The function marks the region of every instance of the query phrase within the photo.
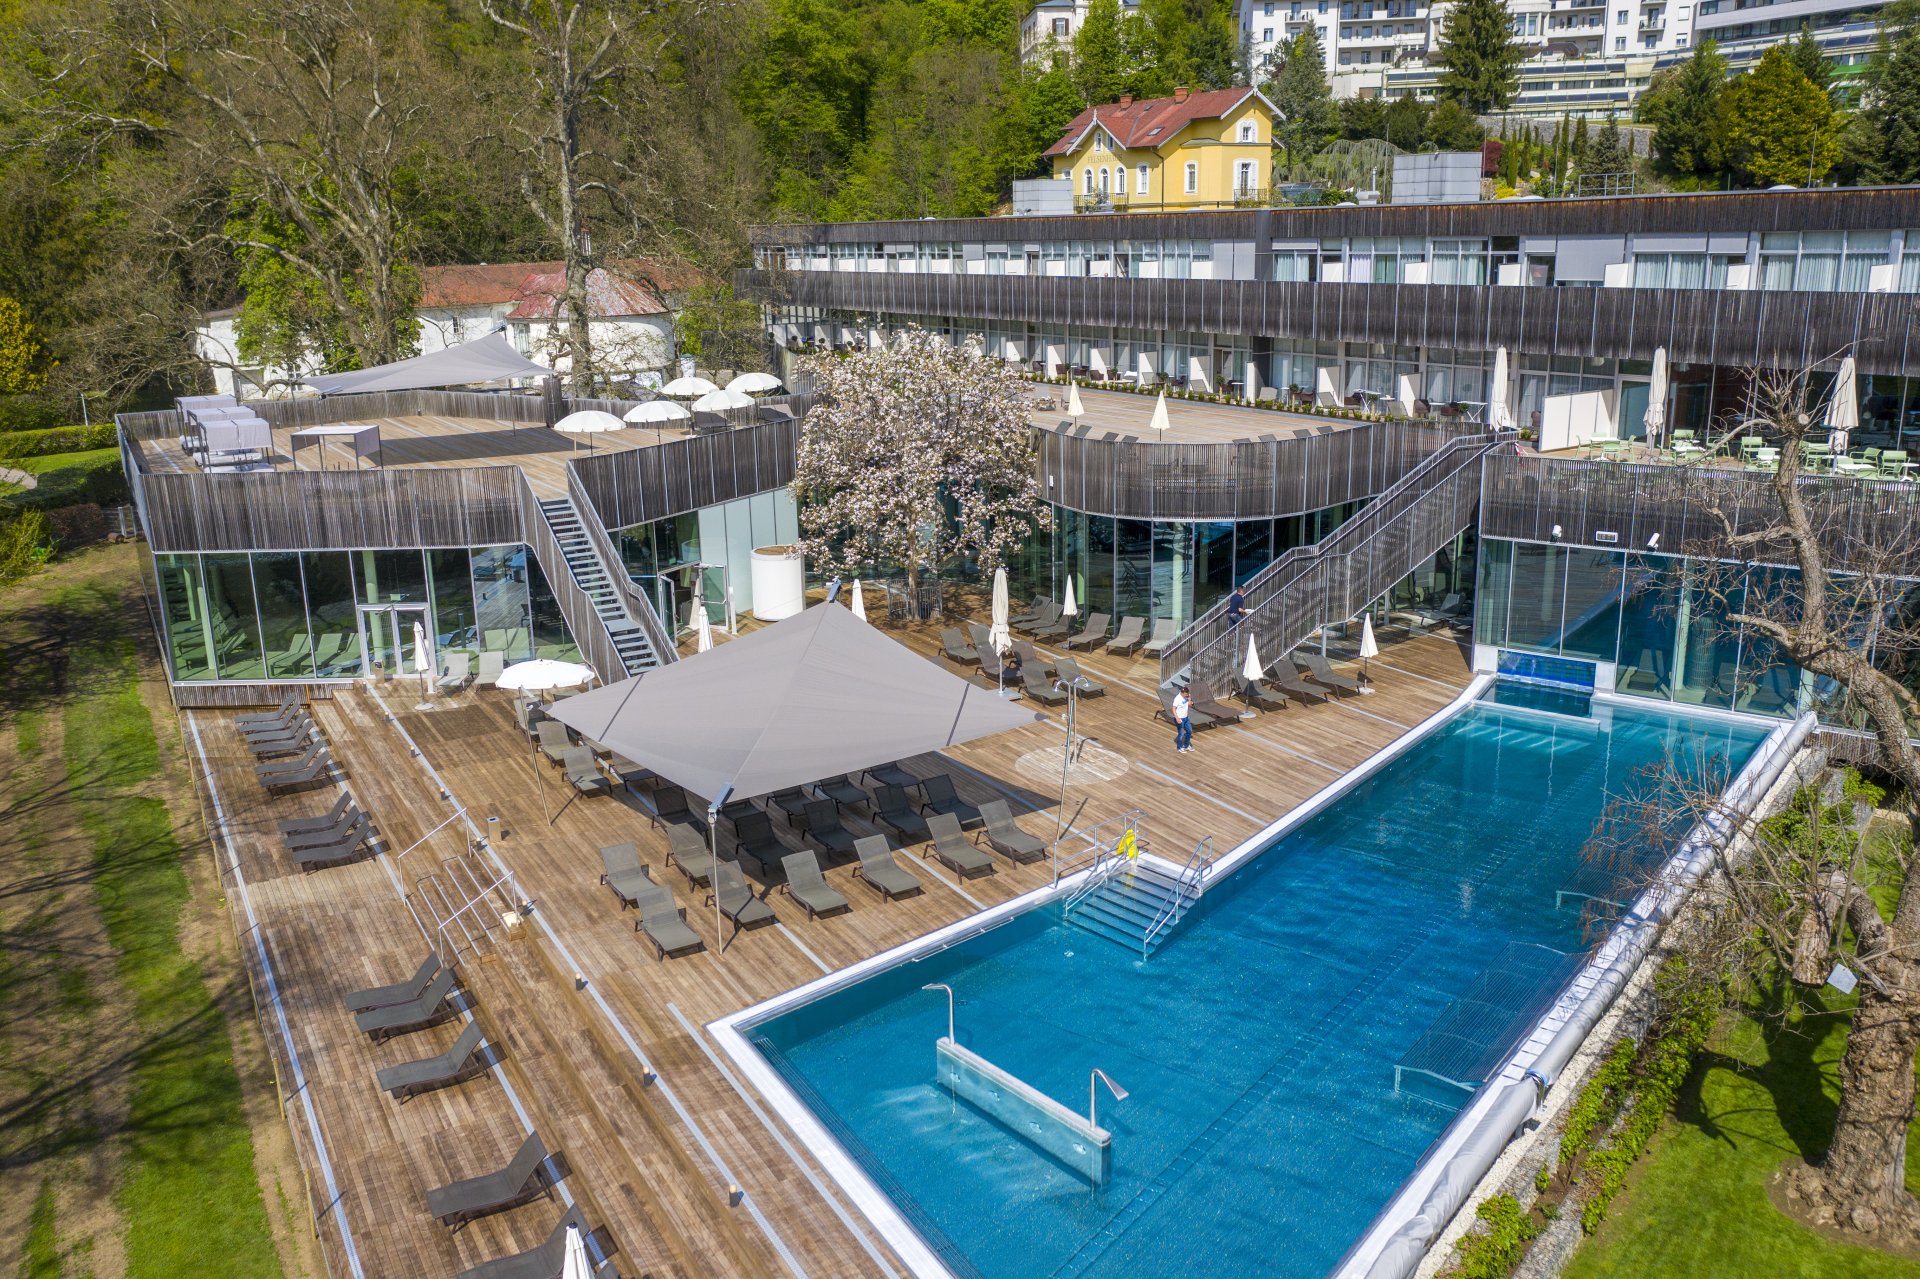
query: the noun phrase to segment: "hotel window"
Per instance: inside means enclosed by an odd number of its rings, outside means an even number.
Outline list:
[[[1052,25],[1053,35],[1057,38],[1065,38],[1068,34],[1069,20],[1064,18],[1054,18]]]
[[[1139,196],[1144,197],[1149,193],[1149,166],[1145,163],[1138,165],[1136,191]]]
[[[985,273],[989,275],[1004,276],[1007,272],[1008,250],[1005,244],[988,244],[985,249]]]
[[[1903,239],[1903,251],[1900,261],[1896,287],[1898,292],[1907,293],[1920,292],[1920,231],[1907,230]]]
[[[1869,283],[1871,267],[1887,263],[1891,239],[1889,231],[1826,232],[1810,231],[1801,233],[1767,233],[1762,236],[1760,288],[1770,291],[1865,291]]]
[[[1191,194],[1197,193],[1198,185],[1198,162],[1186,162],[1184,169],[1184,189],[1186,193]]]
[[[1084,194],[1089,195],[1094,194],[1096,178],[1094,169],[1090,166],[1084,170]]]
[[[1468,285],[1485,285],[1488,275],[1487,242],[1483,240],[1435,240],[1432,246],[1432,263],[1431,282],[1435,284]]]
[[[1244,121],[1239,125],[1238,140],[1243,143],[1250,143],[1257,142],[1257,123],[1253,121]]]
[[[1262,29],[1262,42],[1266,44],[1273,44],[1274,36],[1274,29],[1270,27]]]
[[[1313,279],[1313,266],[1316,255],[1313,249],[1275,249],[1273,257],[1273,269],[1272,278],[1276,281],[1306,282]],[[1916,268],[1920,271],[1920,255],[1916,256]]]
[[[1116,195],[1122,196],[1126,195],[1127,181],[1127,171],[1124,165],[1115,167],[1114,174],[1115,185],[1114,190]]]
[[[1726,285],[1728,260],[1725,256],[1710,257],[1703,253],[1637,253],[1633,259],[1633,288],[1722,289]]]

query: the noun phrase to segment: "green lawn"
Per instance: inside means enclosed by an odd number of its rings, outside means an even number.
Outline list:
[[[5,462],[6,466],[38,475],[70,467],[88,467],[107,464],[108,459],[118,461],[119,453],[118,447],[108,448],[22,458]]]

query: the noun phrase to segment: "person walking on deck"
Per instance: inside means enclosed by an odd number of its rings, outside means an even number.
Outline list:
[[[1176,752],[1184,753],[1191,750],[1192,726],[1190,717],[1191,705],[1191,698],[1184,686],[1176,694],[1172,702],[1172,712],[1176,725]]]

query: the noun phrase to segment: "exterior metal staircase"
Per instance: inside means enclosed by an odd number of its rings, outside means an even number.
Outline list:
[[[538,505],[578,595],[556,588],[556,594],[575,637],[604,679],[625,678],[662,663],[659,649],[645,624],[630,611],[627,593],[613,574],[624,571],[609,564],[605,554],[591,534],[574,502],[568,497],[540,499]],[[609,650],[621,669],[615,671],[601,669]],[[594,644],[586,637],[596,632],[604,644]],[[602,661],[593,661],[594,649],[601,649]],[[591,610],[590,616],[578,616],[586,610]]]
[[[1201,885],[1212,854],[1210,835],[1197,844],[1185,867],[1176,875],[1140,859],[1107,858],[1065,905],[1063,915],[1068,922],[1149,958],[1200,896]]]
[[[1234,685],[1251,636],[1264,663],[1281,658],[1322,626],[1355,616],[1472,524],[1478,508],[1482,461],[1490,452],[1516,438],[1512,432],[1494,432],[1453,438],[1347,522],[1315,544],[1288,551],[1242,585],[1247,612],[1237,627],[1228,622],[1224,602],[1203,614],[1163,650],[1160,675],[1163,685],[1201,677],[1218,689]]]

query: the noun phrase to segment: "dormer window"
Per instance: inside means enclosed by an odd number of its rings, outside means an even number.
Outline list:
[[[1257,124],[1254,120],[1243,121],[1239,126],[1238,139],[1240,143],[1254,143],[1258,141],[1257,130]]]

